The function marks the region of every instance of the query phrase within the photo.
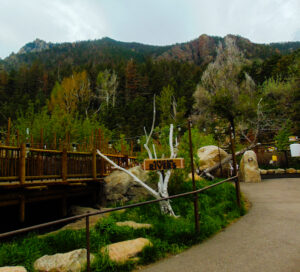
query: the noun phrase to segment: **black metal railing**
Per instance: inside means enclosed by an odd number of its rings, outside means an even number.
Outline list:
[[[25,233],[31,231],[63,223],[67,223],[73,221],[84,218],[86,218],[86,239],[87,261],[87,271],[90,272],[90,234],[89,217],[92,216],[126,209],[138,207],[155,203],[162,201],[183,197],[193,195],[197,196],[200,193],[229,181],[236,181],[238,177],[234,175],[234,177],[229,178],[213,184],[200,189],[171,196],[163,198],[151,200],[143,202],[132,204],[114,208],[108,209],[104,211],[94,212],[70,217],[49,222],[29,227],[0,234],[0,239],[5,238],[19,234]],[[239,198],[237,198],[238,205],[240,208]],[[194,226],[197,232],[197,225]],[[195,222],[196,225],[196,219]]]

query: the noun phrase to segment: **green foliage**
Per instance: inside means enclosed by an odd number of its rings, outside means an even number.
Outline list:
[[[197,155],[197,150],[202,147],[204,146],[211,145],[215,145],[217,144],[213,136],[214,135],[208,134],[200,133],[198,129],[196,128],[191,128],[193,155],[195,165],[199,165],[198,160],[199,162],[199,159]],[[189,138],[189,132],[185,131],[184,135],[180,138],[180,143],[179,148],[178,157],[181,157],[185,159],[185,168],[184,170],[188,173],[192,172],[191,171],[190,149]]]
[[[167,125],[173,122],[174,121],[172,117],[173,112],[171,112],[172,105],[174,98],[174,88],[169,85],[168,86],[163,88],[161,92],[160,96],[157,97],[157,103],[160,114],[160,123],[163,125]]]
[[[290,145],[289,138],[292,134],[291,130],[292,126],[291,122],[288,119],[287,121],[284,125],[277,133],[274,138],[276,147],[280,151],[287,150],[288,146]]]
[[[201,78],[201,84],[198,85],[194,94],[196,104],[194,106],[200,117],[202,119],[206,118],[207,114],[212,120],[217,117],[222,118],[229,122],[235,132],[236,123],[241,119],[246,120],[254,117],[258,98],[255,94],[255,84],[250,76],[246,73],[242,73],[242,68],[247,62],[243,55],[236,45],[234,40],[228,37],[225,39],[226,47],[219,47],[215,61],[209,64],[206,69]]]
[[[107,255],[100,252],[102,247],[115,242],[142,237],[149,238],[154,247],[146,247],[140,255],[139,264],[147,264],[155,261],[163,257],[167,254],[176,254],[196,243],[200,242],[223,228],[234,219],[240,216],[239,210],[236,203],[234,186],[226,183],[213,188],[199,195],[200,218],[200,234],[195,236],[194,221],[193,202],[193,197],[187,197],[178,199],[174,199],[172,204],[176,214],[181,216],[178,218],[162,215],[157,204],[148,205],[129,209],[122,213],[117,212],[110,215],[109,217],[101,219],[90,232],[90,240],[91,252],[96,255],[96,261],[92,265],[92,271],[132,271],[136,264],[130,261],[120,265],[109,260]],[[48,235],[41,237],[31,234],[23,238],[19,238],[10,242],[5,242],[0,245],[0,266],[13,265],[24,265],[29,271],[33,271],[33,262],[38,258],[46,254],[50,255],[60,252],[66,252],[85,247],[85,230],[65,230],[57,233]],[[131,220],[144,223],[150,223],[154,226],[149,229],[133,229],[129,227],[121,227],[116,225],[116,221],[124,221]],[[175,193],[190,191],[192,190],[192,182],[180,180]],[[197,188],[202,188],[212,183],[210,182],[202,181],[197,183]]]
[[[71,141],[77,143],[82,143],[87,140],[95,129],[101,128],[102,132],[107,137],[111,137],[111,132],[102,125],[93,117],[88,119],[86,118],[82,119],[79,115],[68,114],[56,106],[50,115],[46,107],[44,107],[40,113],[35,113],[33,103],[30,103],[28,110],[24,113],[20,112],[18,118],[13,123],[14,130],[19,130],[20,140],[24,142],[30,142],[29,135],[32,135],[35,143],[40,141],[41,130],[43,129],[43,133],[44,143],[48,144],[52,144],[54,140],[54,136],[56,135],[57,145],[66,138],[66,134],[69,133]]]

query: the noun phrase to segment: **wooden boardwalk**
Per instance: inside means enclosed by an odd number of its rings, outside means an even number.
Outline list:
[[[95,148],[90,152],[81,152],[62,150],[49,150],[33,148],[26,148],[25,143],[18,147],[12,146],[0,146],[0,207],[4,207],[14,205],[19,205],[19,217],[21,222],[25,221],[25,204],[53,199],[60,199],[62,204],[62,214],[65,215],[67,208],[67,199],[71,197],[85,195],[90,195],[95,202],[99,202],[99,197],[101,197],[102,183],[103,178],[111,173],[115,169],[98,155]],[[121,167],[128,168],[137,165],[136,157],[120,154],[107,154],[105,155]]]

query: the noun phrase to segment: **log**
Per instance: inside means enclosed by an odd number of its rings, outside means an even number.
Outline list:
[[[209,173],[212,171],[217,169],[222,165],[228,162],[232,159],[232,154],[230,154],[220,162],[211,167],[204,169],[200,175],[201,177],[203,176],[207,176],[211,178],[213,176]],[[261,144],[259,143],[255,143],[257,144],[252,143],[252,144],[245,148],[239,151],[235,152],[235,155],[238,156],[242,154],[248,150],[250,150],[259,145]]]

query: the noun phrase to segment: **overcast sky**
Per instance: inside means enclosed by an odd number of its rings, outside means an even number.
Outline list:
[[[16,52],[25,44],[37,38],[50,42],[67,42],[91,39],[99,39],[105,36],[122,41],[134,41],[148,44],[163,45],[192,40],[203,34],[222,36],[229,34],[238,34],[249,39],[254,42],[265,43],[283,41],[300,41],[300,0],[0,0],[0,57],[3,58],[9,55],[12,51]]]

